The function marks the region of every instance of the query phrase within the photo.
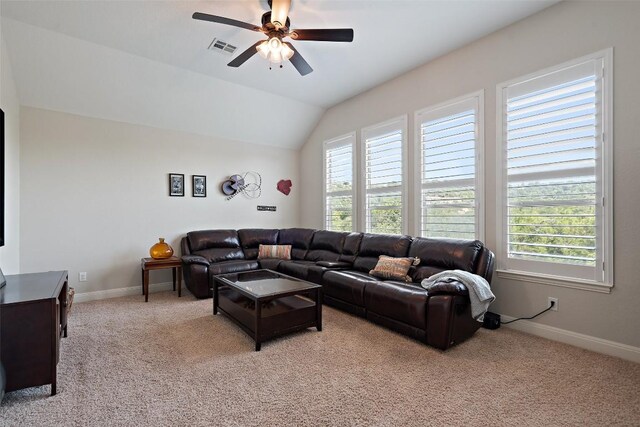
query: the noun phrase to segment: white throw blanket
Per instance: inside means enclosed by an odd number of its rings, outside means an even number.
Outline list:
[[[421,282],[421,286],[427,290],[434,285],[438,283],[449,283],[453,281],[458,281],[467,287],[471,303],[471,309],[472,317],[477,321],[482,322],[490,304],[495,300],[495,296],[491,291],[489,283],[482,277],[478,275],[461,270],[448,270],[433,275],[425,279]]]

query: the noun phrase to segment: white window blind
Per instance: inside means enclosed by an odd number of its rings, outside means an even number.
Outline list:
[[[445,105],[419,111],[416,116],[419,136],[420,180],[421,198],[419,214],[421,237],[476,239],[480,237],[479,205],[478,188],[476,181],[481,138],[479,112],[481,95],[471,97]]]
[[[365,232],[388,234],[402,234],[404,230],[404,168],[403,163],[405,130],[406,122],[403,118],[385,124],[363,129],[363,135],[365,199]]]
[[[352,134],[325,142],[324,156],[325,160],[325,229],[333,231],[352,231],[354,227],[354,192],[355,188],[353,179],[355,134]]]
[[[506,86],[503,90],[503,129],[505,141],[504,182],[505,206],[503,223],[503,240],[509,268],[598,281],[604,281],[604,210],[605,196],[603,150],[603,113],[604,109],[603,82],[604,58],[593,58],[561,69]]]

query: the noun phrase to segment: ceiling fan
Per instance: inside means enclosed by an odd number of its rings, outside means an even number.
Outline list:
[[[262,26],[258,26],[248,23],[224,17],[197,12],[192,15],[193,19],[220,23],[263,33],[267,36],[268,40],[260,40],[239,55],[227,65],[233,67],[238,67],[257,53],[269,60],[271,64],[279,64],[288,59],[302,76],[310,74],[313,70],[291,43],[282,40],[287,36],[294,40],[309,41],[352,42],[354,34],[353,29],[290,29],[290,20],[288,16],[291,0],[269,0],[268,3],[272,10],[262,14]]]

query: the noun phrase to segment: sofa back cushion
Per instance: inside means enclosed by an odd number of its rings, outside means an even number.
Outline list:
[[[414,282],[419,282],[428,277],[436,273],[446,270],[458,269],[475,273],[478,259],[484,248],[482,242],[475,240],[445,239],[414,238],[409,251],[409,256],[420,258],[420,264],[409,272]]]
[[[280,229],[278,236],[278,245],[291,245],[291,259],[296,260],[303,260],[310,246],[315,230],[302,228],[292,228],[288,229]]]
[[[236,230],[202,230],[188,233],[186,238],[192,254],[202,256],[211,262],[215,262],[225,260],[244,259],[244,254],[240,248],[240,244]]]
[[[278,229],[242,229],[238,231],[238,235],[241,247],[244,253],[246,259],[257,259],[259,244],[272,245],[277,244],[278,234]]]
[[[340,256],[339,261],[344,262],[353,263],[358,253],[363,234],[359,233],[352,232],[346,236],[342,251]]]
[[[362,238],[359,250],[354,262],[354,268],[359,271],[368,272],[375,268],[380,255],[386,255],[392,257],[406,257],[408,253],[411,242],[411,237],[404,235],[382,235],[365,233]]]
[[[187,237],[191,251],[197,251],[212,248],[235,248],[240,246],[237,232],[234,230],[202,230],[200,231],[194,231],[187,233]]]
[[[305,257],[306,260],[317,262],[318,261],[338,261],[343,248],[345,239],[348,233],[335,232],[331,231],[321,230],[315,233],[311,242],[310,248]]]

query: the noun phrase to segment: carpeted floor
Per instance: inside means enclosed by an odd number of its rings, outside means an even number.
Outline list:
[[[470,340],[444,353],[345,313],[324,306],[324,331],[310,330],[263,344],[262,352],[253,352],[253,341],[223,315],[211,316],[211,300],[196,300],[187,293],[179,300],[174,292],[153,293],[146,305],[141,295],[74,305],[69,324],[69,337],[63,340],[58,375],[58,394],[50,398],[48,386],[7,393],[0,409],[0,426],[122,425],[227,426],[272,425],[365,425],[388,426],[431,425],[594,425],[640,425],[640,365],[502,328],[496,331],[481,330]]]

